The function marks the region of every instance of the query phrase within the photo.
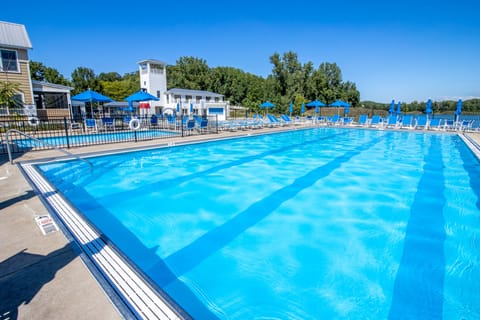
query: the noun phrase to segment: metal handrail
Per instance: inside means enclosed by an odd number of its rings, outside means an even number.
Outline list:
[[[6,133],[6,138],[7,150],[10,163],[10,164],[14,164],[13,163],[12,153],[10,147],[9,133],[11,132],[15,132],[28,138],[38,142],[46,146],[57,150],[67,155],[75,158],[86,163],[90,166],[91,169],[93,169],[93,164],[89,161],[67,151],[62,148],[56,146],[36,138],[16,129],[9,129]]]

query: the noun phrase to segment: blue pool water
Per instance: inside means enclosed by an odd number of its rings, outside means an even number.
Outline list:
[[[51,145],[62,147],[69,145],[72,146],[103,142],[126,141],[134,140],[135,136],[139,139],[143,139],[157,137],[165,137],[178,135],[178,133],[172,131],[152,130],[141,130],[137,131],[126,131],[106,133],[100,133],[68,136],[68,141],[66,136],[46,137],[40,137],[38,139]],[[13,141],[19,148],[25,148],[44,147],[39,142],[29,139],[17,139]]]
[[[90,158],[95,168],[91,173],[84,163],[73,161],[39,165],[40,169],[72,203],[154,281],[196,319],[480,319],[480,162],[457,136],[444,134],[324,128],[283,133]]]

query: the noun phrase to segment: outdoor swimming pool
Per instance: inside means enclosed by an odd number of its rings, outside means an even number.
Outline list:
[[[260,136],[88,158],[95,165],[92,172],[80,161],[57,162],[37,165],[39,169],[71,203],[146,274],[196,319],[325,319],[340,318],[363,319],[480,319],[480,162],[456,135],[428,133],[325,128],[315,128]]]
[[[64,135],[60,136],[38,137],[38,139],[46,143],[57,147],[61,147],[90,144],[93,144],[101,142],[109,142],[128,141],[138,139],[142,139],[158,137],[168,137],[177,136],[178,132],[162,130],[140,130],[136,131],[130,130],[129,131],[83,134],[66,136]],[[16,139],[12,142],[20,149],[28,149],[38,147],[42,147],[45,146],[36,141],[26,138],[24,139]]]

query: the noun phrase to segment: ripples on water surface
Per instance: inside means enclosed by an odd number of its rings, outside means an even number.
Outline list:
[[[248,319],[329,319],[333,318],[374,319],[480,318],[479,162],[457,136],[430,134],[366,130],[314,129],[225,141],[92,158],[96,168],[90,174],[83,164],[50,164],[41,166],[47,177],[96,225],[153,279],[195,318]]]

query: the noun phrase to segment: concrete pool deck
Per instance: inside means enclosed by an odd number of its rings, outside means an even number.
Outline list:
[[[124,318],[119,312],[81,259],[78,252],[69,244],[69,240],[60,231],[44,236],[33,218],[49,212],[15,164],[11,166],[6,155],[0,155],[0,315],[0,319],[84,319],[119,319]],[[242,136],[284,130],[290,130],[294,127],[286,127],[228,132],[216,134],[157,140],[135,143],[121,143],[69,149],[70,153],[81,154],[165,145],[172,143],[178,144],[186,142]],[[17,156],[14,163],[63,156],[57,150],[31,152]],[[480,144],[480,133],[467,133],[470,137]],[[295,127],[300,129],[305,127]]]

